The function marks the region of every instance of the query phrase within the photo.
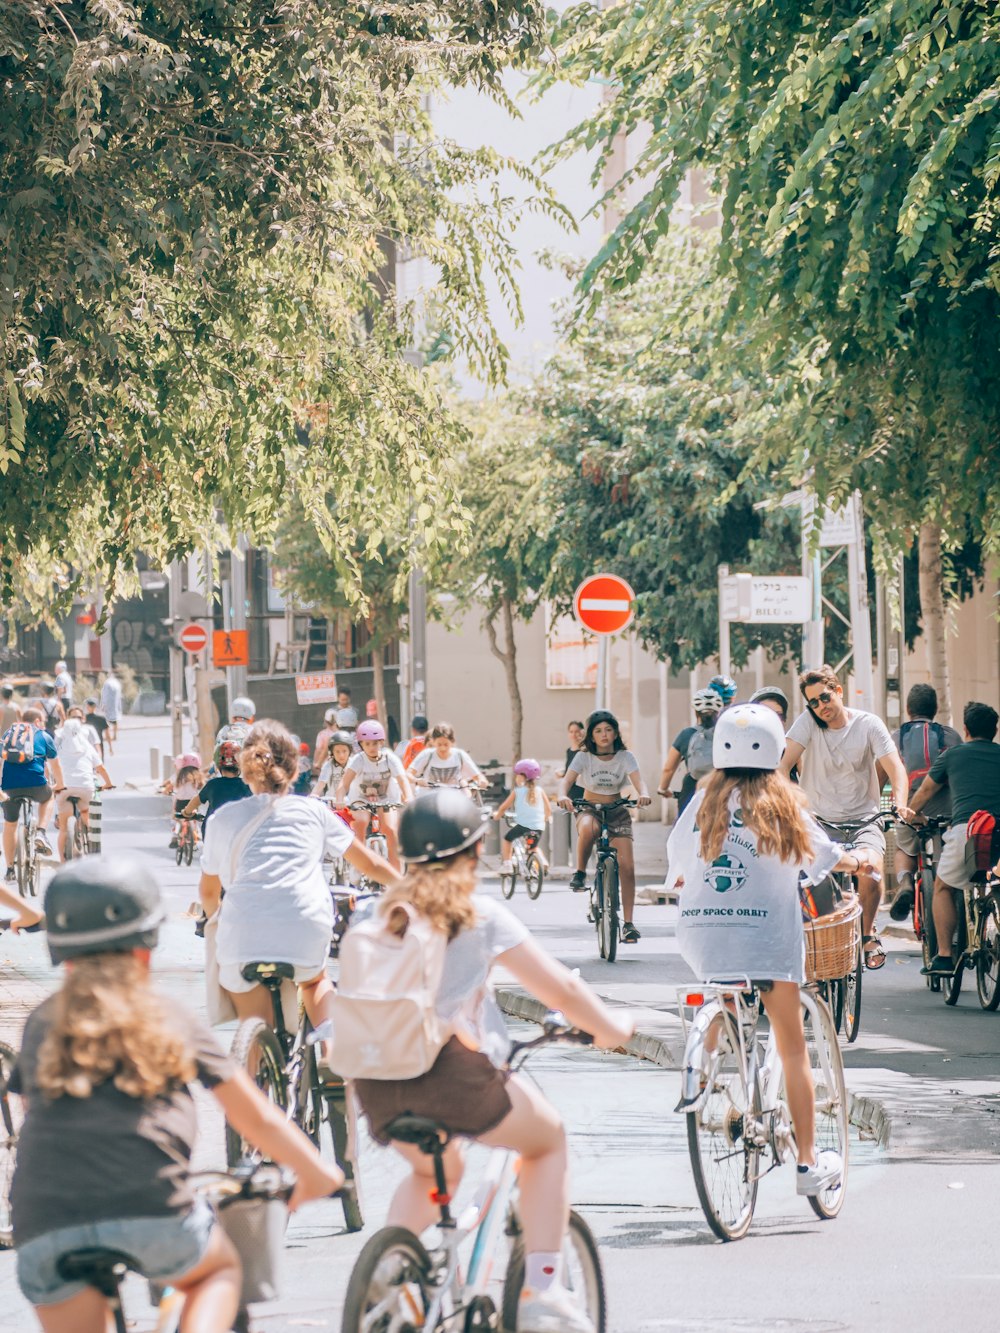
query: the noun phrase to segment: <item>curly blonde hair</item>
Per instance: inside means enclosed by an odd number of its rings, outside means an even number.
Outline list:
[[[244,781],[258,793],[281,794],[288,790],[298,775],[298,749],[289,732],[281,723],[270,719],[263,719],[252,727],[240,753],[240,769]]]
[[[476,913],[470,897],[476,888],[478,859],[474,852],[463,852],[444,860],[411,866],[402,883],[385,894],[380,905],[380,912],[390,919],[390,927],[401,936],[405,931],[405,918],[398,912],[396,920],[391,920],[394,907],[404,901],[448,935],[449,940],[454,939],[461,931],[475,925]]]
[[[152,989],[147,965],[133,952],[91,954],[74,960],[54,1001],[53,1021],[40,1046],[36,1082],[46,1098],[53,1100],[64,1095],[84,1099],[109,1079],[124,1094],[146,1100],[195,1078],[197,1066],[189,1041],[172,1026],[160,1000]]]
[[[714,770],[707,782],[703,801],[696,818],[700,832],[700,856],[709,863],[720,856],[730,825],[730,798],[735,790],[739,795],[739,808],[745,826],[756,835],[760,856],[775,856],[783,862],[804,862],[812,859],[813,850],[804,816],[805,797],[778,771],[734,770]]]

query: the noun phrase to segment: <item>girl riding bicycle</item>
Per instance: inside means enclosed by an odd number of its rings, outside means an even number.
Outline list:
[[[480,809],[460,791],[439,790],[419,798],[403,812],[400,827],[401,854],[409,868],[405,880],[384,897],[377,910],[389,916],[397,903],[408,903],[449,936],[437,1008],[454,1032],[428,1073],[411,1080],[355,1080],[355,1090],[377,1141],[387,1143],[386,1128],[401,1112],[432,1118],[453,1134],[489,1145],[521,1153],[520,1196],[526,1258],[525,1288],[518,1314],[517,1333],[595,1333],[590,1321],[559,1283],[561,1251],[568,1224],[568,1166],[565,1134],[559,1116],[532,1082],[500,1072],[511,1042],[487,983],[493,965],[500,965],[545,1005],[561,1011],[569,1022],[590,1033],[599,1047],[616,1048],[631,1038],[634,1026],[622,1010],[612,1011],[577,977],[533,942],[525,926],[499,903],[476,894],[481,843],[485,828]],[[390,1205],[388,1224],[403,1226],[418,1235],[437,1220],[431,1159],[409,1144],[392,1144],[408,1162],[412,1173],[399,1186]],[[456,1189],[464,1169],[461,1147],[452,1140],[444,1157],[450,1193]]]
[[[385,730],[380,722],[367,719],[358,726],[356,736],[361,749],[348,762],[337,792],[338,799],[346,799],[346,803],[364,802],[374,804],[390,804],[412,800],[412,789],[399,757],[387,746]],[[381,825],[386,838],[389,862],[398,869],[399,864],[397,845],[398,811],[386,809],[381,813]],[[362,843],[366,837],[371,813],[366,809],[353,810],[354,829],[357,839]]]
[[[61,1257],[92,1246],[124,1252],[145,1276],[184,1292],[182,1333],[214,1333],[231,1328],[239,1305],[241,1280],[238,1256],[207,1205],[198,1199],[188,1179],[198,1120],[189,1085],[196,1080],[215,1095],[230,1123],[263,1153],[297,1173],[292,1208],[341,1188],[344,1176],[336,1165],[325,1163],[309,1140],[269,1103],[194,1016],[155,993],[150,978],[150,960],[165,913],[157,883],[143,863],[127,858],[85,857],[58,870],[47,889],[48,941],[53,963],[67,962],[62,988],[29,1015],[10,1088],[27,1102],[11,1192],[18,1281],[46,1333],[105,1333],[109,1317],[105,1297],[95,1289],[59,1275]]]
[[[335,730],[330,735],[325,759],[322,764],[318,778],[312,789],[311,795],[330,802],[334,801],[348,764],[354,753],[353,739],[347,731]],[[344,805],[333,806],[336,814],[350,827],[354,827],[352,812]]]
[[[414,759],[408,771],[416,786],[439,785],[484,787],[489,785],[488,780],[465,751],[456,746],[454,727],[444,722],[434,725],[429,734],[429,743]]]
[[[799,887],[801,874],[816,884],[834,869],[855,872],[869,862],[866,850],[844,853],[842,846],[829,840],[805,809],[803,796],[778,770],[786,740],[778,715],[763,705],[736,705],[722,713],[715,726],[712,774],[681,815],[668,841],[667,889],[683,887],[677,933],[679,950],[700,981],[751,979],[757,986],[774,1033],[785,1076],[798,1153],[797,1191],[802,1195],[820,1194],[838,1180],[842,1165],[836,1153],[815,1154],[814,1131],[815,1101],[798,988],[805,982],[805,953]]]
[[[541,767],[537,761],[529,758],[518,761],[514,767],[514,788],[497,809],[493,817],[499,821],[513,805],[516,823],[503,835],[503,854],[501,874],[509,873],[512,865],[512,845],[516,838],[534,835],[538,838],[551,818],[551,806],[547,795],[540,785]],[[542,858],[543,866],[548,863]]]

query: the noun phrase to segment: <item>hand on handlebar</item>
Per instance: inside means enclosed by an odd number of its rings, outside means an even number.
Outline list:
[[[632,1013],[626,1009],[615,1009],[610,1011],[607,1020],[599,1027],[595,1025],[593,1036],[594,1045],[600,1048],[614,1050],[624,1046],[629,1042],[634,1034],[636,1025]]]
[[[563,796],[558,798],[558,804],[560,808],[572,812],[574,809],[574,801],[568,796]]]
[[[343,1171],[333,1163],[328,1164],[318,1158],[307,1166],[297,1165],[297,1179],[289,1203],[289,1212],[293,1212],[303,1203],[328,1197],[341,1189],[346,1181]]]
[[[651,805],[651,797],[647,795],[638,796],[636,803],[638,807],[646,807]]]

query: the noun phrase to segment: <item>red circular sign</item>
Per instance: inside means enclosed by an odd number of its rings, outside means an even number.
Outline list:
[[[178,635],[178,641],[181,647],[191,654],[203,651],[207,647],[209,638],[207,629],[196,623],[192,622],[183,626]]]
[[[631,622],[634,614],[635,592],[623,578],[609,574],[597,574],[588,578],[578,587],[574,596],[574,612],[579,622],[593,634],[606,635],[622,632]]]

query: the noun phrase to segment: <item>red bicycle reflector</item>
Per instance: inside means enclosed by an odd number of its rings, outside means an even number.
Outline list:
[[[452,1200],[450,1193],[442,1193],[435,1189],[429,1192],[430,1201],[436,1205],[440,1206],[450,1204]]]
[[[701,1007],[705,1002],[705,997],[703,992],[690,992],[684,995],[684,1002],[686,1006],[693,1007]]]

